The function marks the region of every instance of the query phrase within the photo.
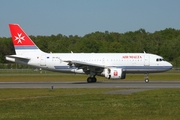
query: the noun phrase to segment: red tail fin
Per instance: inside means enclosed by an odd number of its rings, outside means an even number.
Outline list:
[[[15,49],[15,50],[22,49],[20,50],[24,49],[22,50],[29,49],[38,49],[38,48],[34,43],[29,37],[18,24],[9,24],[9,26],[13,42]]]
[[[42,54],[42,52],[35,44],[31,39],[23,30],[18,24],[9,24],[10,31],[12,36],[12,40],[14,45],[15,51],[17,55],[23,55],[27,54],[27,55],[31,53],[33,54],[41,52]]]

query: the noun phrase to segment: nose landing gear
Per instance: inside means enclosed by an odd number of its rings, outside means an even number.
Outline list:
[[[147,78],[145,78],[145,83],[148,83],[149,81],[149,79]]]
[[[145,83],[149,83],[148,73],[144,74],[145,78]]]

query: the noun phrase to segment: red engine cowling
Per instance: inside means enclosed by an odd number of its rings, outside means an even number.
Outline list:
[[[105,77],[109,79],[125,79],[126,75],[126,73],[122,71],[124,70],[120,68],[108,68],[104,70]]]

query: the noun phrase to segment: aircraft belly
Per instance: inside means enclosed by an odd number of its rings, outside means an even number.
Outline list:
[[[171,70],[171,68],[167,66],[162,66],[164,67],[160,66],[128,66],[124,67],[121,68],[125,69],[123,70],[127,72],[125,73],[147,73],[145,72],[150,73],[154,73],[168,71],[170,68]]]

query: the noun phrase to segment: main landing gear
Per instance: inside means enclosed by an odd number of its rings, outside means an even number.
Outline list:
[[[145,78],[145,83],[149,83],[148,73],[144,74]]]
[[[87,82],[89,83],[93,83],[97,81],[96,76],[95,78],[96,74],[95,72],[90,71],[90,77],[87,78]]]
[[[97,81],[97,80],[95,76],[93,77],[88,77],[87,80],[88,83],[92,83]]]

